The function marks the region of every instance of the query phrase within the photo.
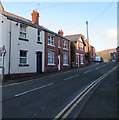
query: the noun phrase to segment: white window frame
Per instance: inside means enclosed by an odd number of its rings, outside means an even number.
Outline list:
[[[76,64],[78,64],[78,60],[77,59],[79,59],[79,53],[76,53],[76,60]]]
[[[58,48],[61,48],[61,41],[62,40],[58,39]]]
[[[27,26],[24,24],[20,24],[20,36],[19,34],[20,38],[27,39]],[[23,33],[25,36],[26,37],[21,36]],[[21,26],[22,26],[22,27],[21,28]]]
[[[84,43],[80,42],[80,50],[83,51],[83,44]]]
[[[37,31],[37,42],[41,42],[41,30],[38,29]],[[39,31],[40,33],[39,35],[38,33]],[[40,41],[39,39],[40,37]]]
[[[82,54],[80,54],[80,63],[83,64],[84,64],[84,55]]]
[[[20,52],[23,51],[27,52],[26,53],[26,57],[21,56],[19,55],[19,64],[22,65],[28,65],[28,51],[26,50],[20,50]],[[21,60],[20,59],[26,59],[26,63],[21,63]]]
[[[48,35],[48,45],[50,46],[54,46],[54,36],[49,34]]]
[[[65,40],[63,42],[63,49],[68,50],[68,42],[69,41]]]
[[[50,50],[49,48],[48,53],[48,65],[55,65],[55,51],[54,50]],[[50,61],[51,61],[51,62],[50,63]]]
[[[68,61],[68,53],[64,52],[63,55],[63,66],[69,66]]]

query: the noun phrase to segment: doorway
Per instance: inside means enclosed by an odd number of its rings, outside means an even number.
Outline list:
[[[60,55],[58,55],[58,70],[61,70],[60,61]]]
[[[42,71],[42,52],[37,52],[37,73],[41,73]]]

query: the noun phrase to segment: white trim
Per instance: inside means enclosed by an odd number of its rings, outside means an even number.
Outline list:
[[[49,44],[47,45],[54,47],[55,47],[55,45]]]
[[[60,47],[58,46],[58,48],[62,48]]]
[[[48,63],[47,65],[50,65],[53,66],[51,65],[55,66],[57,64],[52,64]]]
[[[67,48],[63,48],[63,50],[69,50]]]
[[[69,64],[63,64],[63,66],[69,66]]]

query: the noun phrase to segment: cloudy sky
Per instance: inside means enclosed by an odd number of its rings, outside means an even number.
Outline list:
[[[40,13],[40,24],[51,30],[57,33],[60,28],[64,31],[64,35],[76,34],[80,34],[80,33],[86,36],[87,36],[86,31],[86,21],[88,21],[89,25],[89,40],[90,44],[94,46],[96,49],[98,51],[115,48],[117,47],[117,4],[116,0],[115,1],[105,2],[44,2],[40,1],[36,2],[4,2],[2,1],[3,6],[5,10],[10,12],[24,17],[31,20],[31,13],[34,9],[38,9]]]

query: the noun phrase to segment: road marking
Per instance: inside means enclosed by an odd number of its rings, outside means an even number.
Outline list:
[[[65,107],[57,114],[53,120],[56,120],[60,118],[61,120],[63,117],[63,120],[66,118],[77,105],[78,103],[79,105],[79,103],[91,89],[95,86],[107,76],[116,69],[117,69],[117,66],[115,67],[109,71],[105,74],[100,77],[93,82],[87,87],[78,95]]]
[[[84,74],[88,73],[94,70],[90,70],[85,72],[84,73]]]
[[[103,67],[105,66],[107,65],[103,65]]]
[[[79,75],[78,74],[64,79],[64,80],[68,80],[74,78],[74,77],[78,77]]]
[[[102,67],[96,67],[98,68],[94,68],[96,69],[100,69]]]
[[[23,81],[18,83],[14,83],[6,85],[4,85],[0,86],[0,87],[4,87],[16,85],[23,83],[24,83],[37,80],[45,78],[54,76],[66,73],[70,72],[74,72],[71,70],[65,72],[54,74],[55,75],[44,76],[46,77],[32,79],[32,78],[27,81]],[[90,68],[99,64],[100,63],[96,63],[96,64],[89,66],[76,70],[74,71],[78,71],[88,68]]]
[[[15,97],[16,97],[29,93],[37,90],[40,89],[53,85],[55,83],[51,83],[47,85],[46,85],[36,88],[23,92],[15,95]]]

